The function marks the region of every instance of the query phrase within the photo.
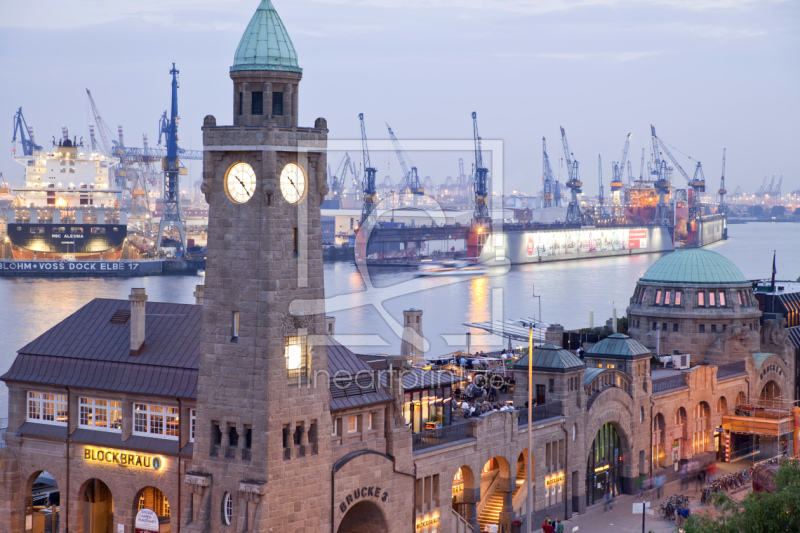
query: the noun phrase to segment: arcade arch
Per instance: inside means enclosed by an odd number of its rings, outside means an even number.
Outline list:
[[[664,415],[661,413],[657,413],[652,422],[652,440],[653,444],[652,451],[652,455],[653,467],[662,467],[666,466],[666,423]]]
[[[678,445],[678,458],[687,458],[689,453],[688,418],[685,407],[680,406],[676,412],[675,417],[675,426],[677,429],[676,434],[680,435]]]
[[[27,494],[31,500],[26,499],[26,517],[31,515],[32,533],[55,533],[59,532],[60,512],[60,491],[55,477],[46,471],[40,471],[33,474],[29,479],[27,485],[28,489]]]
[[[92,478],[84,483],[82,490],[83,501],[79,511],[79,523],[83,523],[83,533],[112,533],[114,525],[114,504],[112,492],[104,482],[97,478]],[[82,518],[80,515],[82,510]]]
[[[710,408],[707,402],[701,401],[695,406],[693,414],[692,455],[703,453],[709,449],[711,438],[711,419]]]
[[[166,523],[169,528],[171,512],[169,501],[161,490],[153,486],[147,486],[139,491],[134,499],[133,517],[141,510],[145,508],[150,509],[155,512],[158,516],[163,528]]]
[[[378,505],[371,501],[367,500],[363,500],[351,506],[343,517],[337,530],[337,533],[370,533],[378,531],[388,531],[388,524],[382,511]]]
[[[720,396],[717,402],[717,406],[716,411],[719,414],[725,414],[727,411],[728,407],[727,402],[727,398],[726,400],[725,396]]]

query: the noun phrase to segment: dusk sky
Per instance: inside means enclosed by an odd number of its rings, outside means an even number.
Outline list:
[[[800,1],[759,0],[273,0],[293,40],[304,75],[300,90],[300,124],[311,126],[317,116],[327,117],[331,139],[353,139],[360,135],[357,114],[364,112],[371,137],[386,138],[385,120],[401,139],[472,139],[471,111],[477,111],[482,137],[503,140],[506,188],[538,192],[541,186],[541,137],[547,136],[549,156],[556,164],[562,156],[559,126],[565,127],[588,194],[597,193],[597,155],[602,154],[606,187],[628,131],[634,134],[629,156],[636,176],[643,146],[650,158],[649,124],[654,124],[663,139],[703,163],[710,190],[718,189],[722,149],[727,148],[727,188],[755,192],[764,176],[783,175],[783,194],[800,188],[798,155],[800,105]],[[219,124],[232,124],[232,87],[228,72],[240,37],[260,1],[256,0],[3,1],[0,5],[0,103],[8,149],[0,157],[0,172],[17,184],[24,170],[11,159],[12,116],[20,105],[40,144],[48,147],[63,125],[88,140],[88,124],[92,119],[84,88],[90,88],[105,120],[113,131],[122,123],[128,146],[140,146],[143,132],[156,144],[158,117],[169,106],[171,62],[180,69],[180,144],[185,148],[202,149],[200,126],[205,115],[215,115]],[[457,172],[457,155],[418,159],[420,176],[430,175],[436,183]],[[379,178],[385,174],[387,159],[397,180],[396,159],[378,153]],[[191,180],[200,179],[200,165],[192,165]],[[688,172],[694,164],[676,152]]]

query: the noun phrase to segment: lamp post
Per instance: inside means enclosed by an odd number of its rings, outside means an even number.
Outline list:
[[[528,421],[528,443],[526,467],[526,525],[527,533],[533,533],[533,528],[531,515],[532,499],[532,481],[531,477],[532,473],[531,467],[532,451],[532,372],[533,350],[533,327],[529,327],[528,374],[528,407],[527,411]]]
[[[534,299],[538,299],[538,303],[539,311],[538,319],[541,323],[541,295],[536,295],[535,292],[535,285],[532,285],[532,296]],[[535,320],[534,322],[534,328],[535,326]]]

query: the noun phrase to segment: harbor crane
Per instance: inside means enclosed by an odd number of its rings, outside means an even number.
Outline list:
[[[403,173],[403,177],[400,182],[399,189],[401,193],[410,192],[415,195],[424,195],[424,190],[420,183],[417,168],[403,150],[391,127],[385,122],[396,154],[398,159]]]
[[[579,176],[579,165],[578,161],[573,159],[573,155],[570,151],[564,127],[560,127],[563,146],[568,173],[568,180],[566,185],[570,190],[571,196],[566,215],[566,225],[580,225],[582,222],[582,216],[578,200],[578,196],[582,191],[582,183]]]
[[[543,183],[543,207],[552,207],[553,205],[554,191],[553,174],[549,158],[546,149],[546,140],[544,136],[542,139],[543,161],[543,173],[542,177]]]
[[[180,237],[181,251],[186,252],[185,221],[181,207],[180,197],[179,176],[188,172],[186,168],[181,168],[178,153],[178,94],[177,90],[179,86],[178,77],[178,71],[173,63],[170,72],[172,79],[171,112],[168,120],[163,116],[159,139],[160,143],[162,133],[165,138],[167,154],[162,161],[162,168],[164,172],[163,207],[156,243],[156,252],[160,251],[164,230],[169,227],[177,227]]]
[[[690,201],[689,212],[689,220],[695,220],[699,218],[701,214],[700,201],[700,194],[706,191],[706,186],[702,166],[700,161],[697,162],[693,177],[691,179],[689,176],[669,150],[666,143],[656,135],[655,128],[651,125],[653,138],[658,142],[663,151],[685,179],[692,190],[692,197]]]
[[[348,152],[346,152],[344,157],[338,167],[335,174],[331,172],[330,165],[328,165],[328,173],[330,177],[331,183],[330,189],[332,198],[337,200],[340,199],[343,194],[345,187],[347,173],[351,170],[351,159]]]
[[[35,143],[35,141],[32,128],[28,126],[22,112],[22,107],[19,107],[14,116],[14,130],[12,139],[12,143],[15,143],[17,139],[17,135],[19,132],[20,141],[22,145],[23,155],[30,156],[36,151],[42,150],[42,147]]]
[[[669,209],[666,203],[666,196],[670,191],[670,181],[671,173],[666,163],[660,156],[659,145],[654,126],[651,124],[651,136],[653,151],[653,166],[651,172],[654,187],[658,193],[659,198],[655,213],[654,220],[655,224],[660,225],[669,225],[670,221],[669,216]]]
[[[598,169],[599,187],[598,204],[599,210],[598,215],[599,219],[604,217],[604,200],[605,202],[604,193],[604,188],[602,178],[602,165],[601,156],[602,155],[598,154]]]
[[[375,223],[376,215],[375,210],[377,206],[376,179],[376,168],[371,165],[368,148],[364,119],[364,114],[360,112],[359,116],[362,140],[362,150],[364,169],[364,176],[362,185],[363,195],[362,217],[360,227],[369,219],[371,227]]]
[[[722,215],[726,212],[725,195],[727,191],[725,187],[725,177],[726,155],[726,150],[724,147],[723,151],[722,166],[720,188],[718,191],[719,197],[719,211]]]
[[[631,184],[633,179],[632,166],[630,160],[628,160],[627,163],[628,183]]]
[[[640,167],[639,181],[643,181],[644,179],[644,175],[645,155],[645,148],[642,148],[642,153]]]
[[[475,223],[479,225],[491,221],[488,209],[488,170],[483,163],[477,119],[477,114],[473,110],[472,114],[475,151],[475,166],[474,171],[475,175],[474,182],[474,196],[475,200],[474,217]]]
[[[624,185],[623,182],[623,176],[627,160],[627,156],[632,136],[632,133],[629,133],[626,138],[621,157],[618,161],[612,163],[612,180],[610,185],[612,194],[612,217],[618,217],[621,205],[620,196],[620,192]]]

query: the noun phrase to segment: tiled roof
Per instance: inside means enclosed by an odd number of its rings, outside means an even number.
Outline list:
[[[800,326],[796,326],[788,329],[788,338],[793,347],[800,348]]]
[[[547,344],[542,346],[535,348],[533,352],[533,370],[548,372],[565,372],[569,370],[575,370],[585,366],[584,362],[572,352],[561,347],[551,344]],[[523,370],[528,369],[528,355],[526,354],[515,363],[513,368]]]
[[[584,386],[588,386],[598,376],[602,373],[610,369],[594,367],[589,367],[591,368],[587,368],[584,374]]]
[[[642,355],[648,355],[652,352],[638,341],[620,333],[615,333],[603,339],[594,345],[586,352],[588,356],[603,356],[626,357],[632,357]]]
[[[391,401],[392,397],[378,382],[373,368],[347,348],[328,336],[328,369],[330,376],[330,411],[335,411]]]
[[[699,249],[683,249],[672,252],[656,261],[642,276],[641,281],[669,283],[712,284],[747,283],[747,280],[737,266],[724,256],[712,251],[698,248]]]
[[[90,388],[99,390],[189,398],[196,398],[202,307],[196,305],[147,302],[145,309],[146,342],[135,357],[130,354],[130,321],[111,320],[116,315],[130,311],[130,302],[126,300],[95,299],[90,302],[19,350],[17,358],[2,379],[7,380]]]
[[[270,0],[262,0],[241,38],[235,54],[234,61],[231,71],[252,70],[303,72],[298,66],[297,55],[290,37],[278,14]]]

